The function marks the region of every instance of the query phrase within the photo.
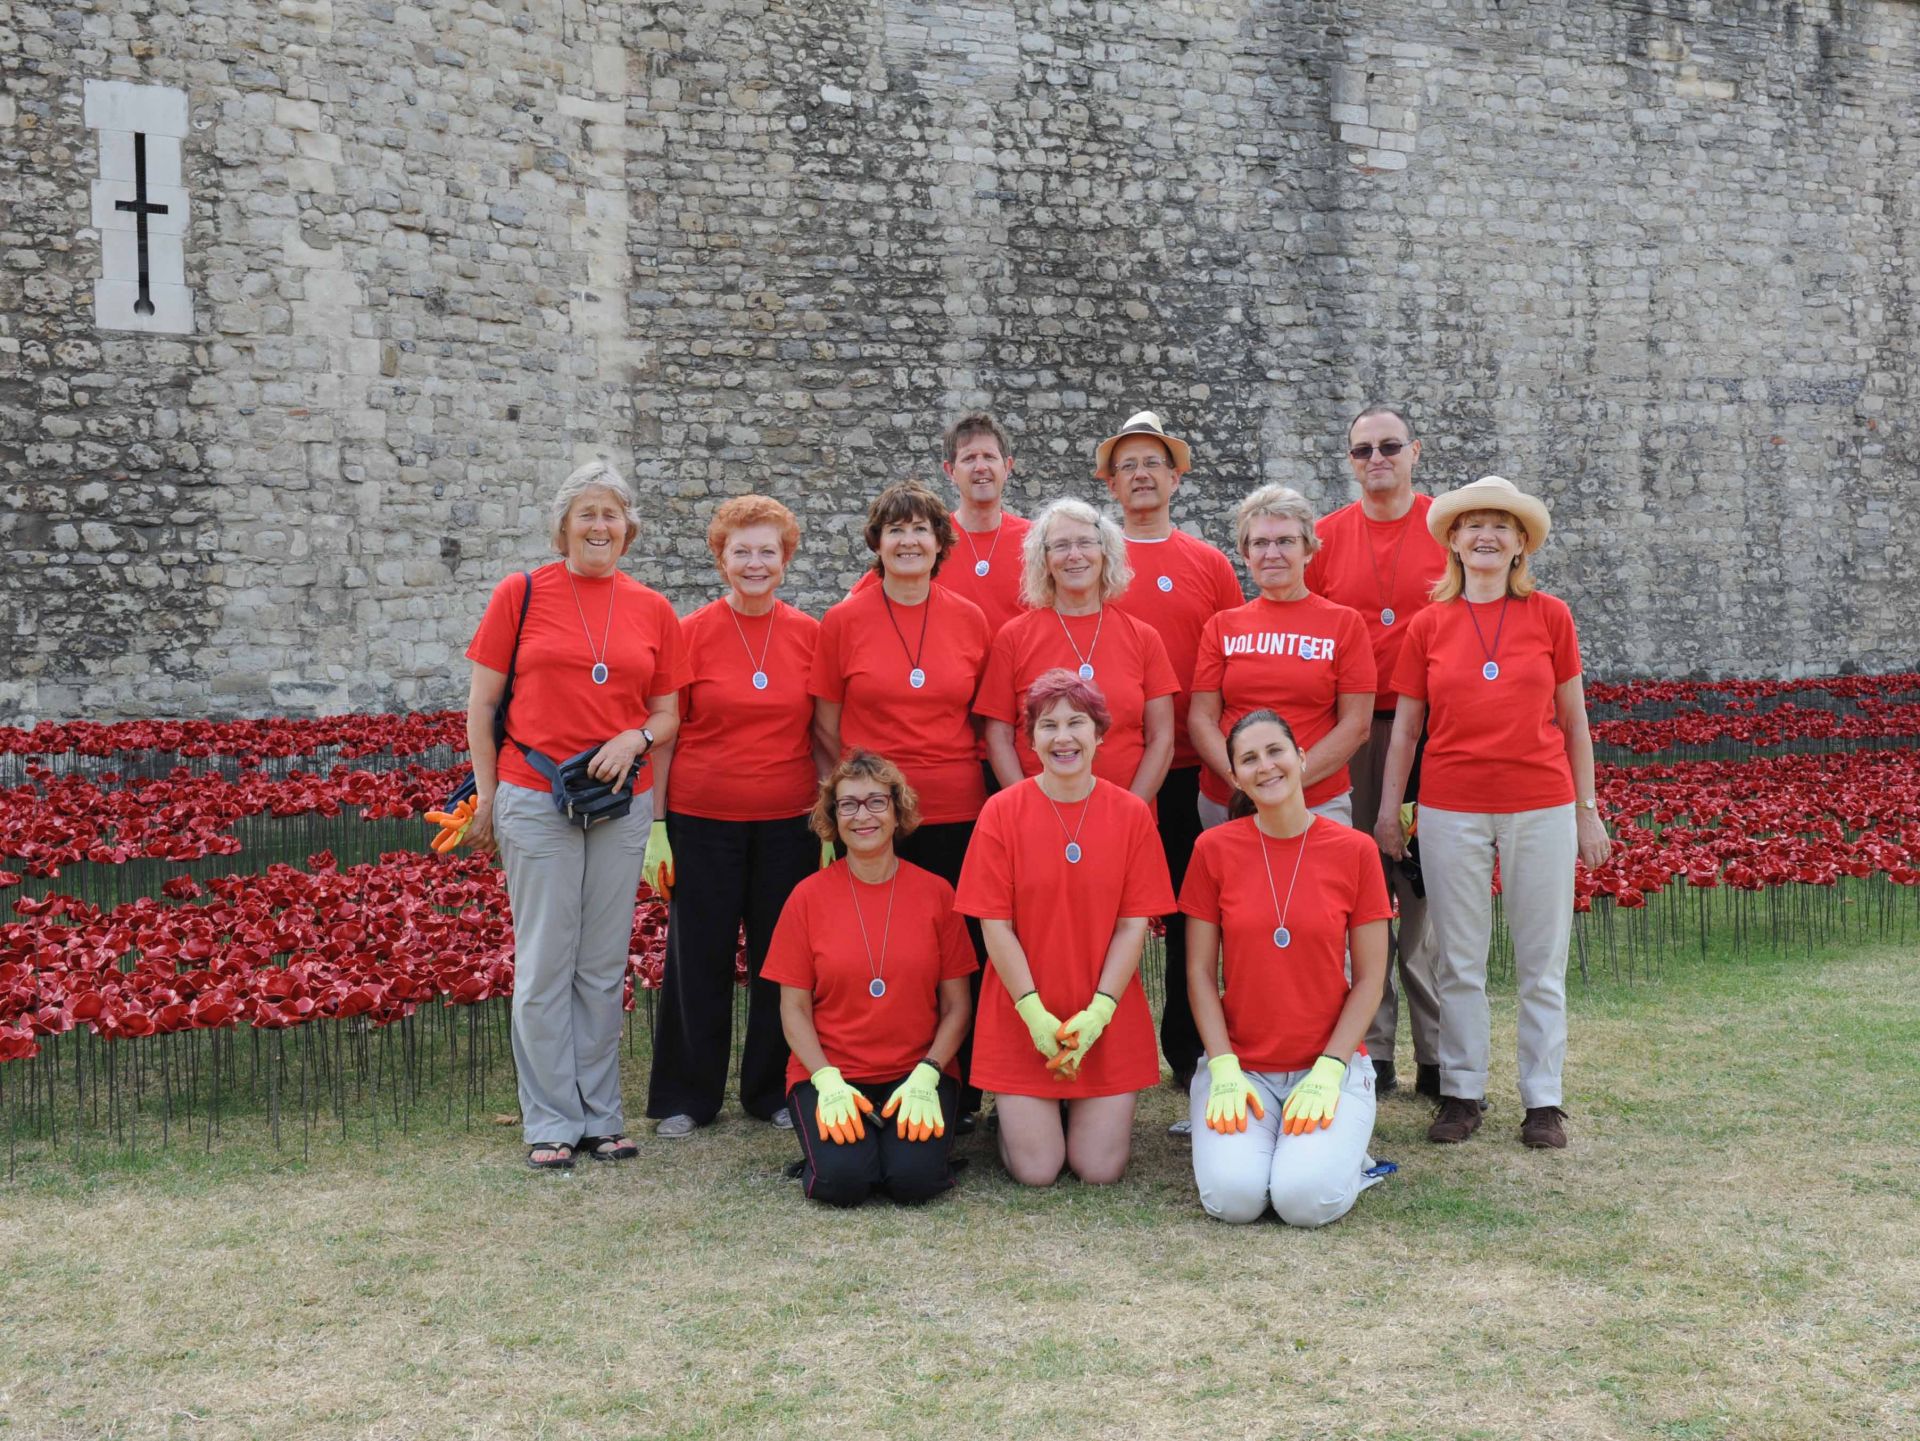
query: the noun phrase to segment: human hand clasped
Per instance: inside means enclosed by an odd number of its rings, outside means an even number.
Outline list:
[[[644,855],[642,876],[649,889],[663,899],[670,901],[675,878],[674,860],[665,820],[656,820],[651,825]]]
[[[865,1137],[862,1113],[871,1114],[874,1108],[870,1100],[844,1079],[836,1067],[826,1066],[812,1073],[810,1080],[817,1092],[816,1121],[821,1135],[837,1144],[850,1144]]]
[[[1056,1034],[1062,1029],[1060,1020],[1047,1010],[1036,991],[1030,991],[1014,1002],[1016,1011],[1028,1029],[1033,1043],[1040,1054],[1051,1062],[1062,1050]]]
[[[1346,1064],[1324,1054],[1317,1059],[1307,1076],[1295,1085],[1283,1104],[1283,1131],[1289,1135],[1300,1135],[1330,1126],[1339,1101],[1341,1085],[1347,1070]]]
[[[1211,1081],[1204,1122],[1211,1129],[1223,1135],[1243,1133],[1248,1129],[1248,1112],[1250,1108],[1255,1118],[1263,1119],[1265,1112],[1259,1095],[1246,1079],[1235,1054],[1225,1053],[1208,1059]]]
[[[1086,1007],[1061,1023],[1056,1033],[1061,1049],[1048,1063],[1048,1069],[1064,1080],[1077,1080],[1080,1067],[1087,1053],[1104,1031],[1117,1009],[1117,1001],[1102,992],[1096,992]]]
[[[908,1077],[892,1094],[880,1114],[884,1120],[899,1115],[896,1124],[898,1137],[903,1140],[922,1141],[944,1134],[944,1119],[937,1092],[941,1073],[928,1060],[918,1063]]]
[[[450,812],[437,810],[425,812],[425,821],[442,827],[430,842],[431,850],[442,855],[460,845],[466,838],[477,807],[477,796],[467,796]]]

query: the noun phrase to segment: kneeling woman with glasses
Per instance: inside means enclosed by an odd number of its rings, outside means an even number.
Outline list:
[[[1189,998],[1208,1060],[1191,1082],[1193,1163],[1202,1205],[1211,1216],[1233,1223],[1253,1222],[1271,1205],[1284,1223],[1311,1228],[1340,1218],[1375,1179],[1368,1153],[1376,1111],[1373,1068],[1360,1043],[1379,1003],[1385,976],[1389,904],[1376,849],[1367,835],[1309,811],[1303,793],[1304,758],[1288,725],[1272,710],[1255,710],[1238,720],[1226,740],[1238,818],[1206,831],[1198,842],[1179,897],[1187,922]]]
[[[903,1203],[927,1200],[952,1186],[946,1120],[954,1115],[959,1078],[949,1072],[971,1016],[968,979],[978,965],[948,882],[896,857],[894,846],[918,824],[917,798],[895,765],[871,752],[856,749],[836,766],[821,787],[810,821],[822,841],[839,840],[847,855],[796,886],[782,912],[761,974],[781,987],[781,1021],[792,1056],[788,1069],[791,1113],[803,1144],[803,1186],[809,1198],[841,1206],[857,1205],[877,1190]]]

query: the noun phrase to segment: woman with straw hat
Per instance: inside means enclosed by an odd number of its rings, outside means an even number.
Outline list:
[[[1428,1136],[1434,1142],[1462,1142],[1480,1127],[1491,1037],[1485,976],[1491,936],[1493,866],[1498,858],[1506,922],[1513,946],[1518,1002],[1519,1087],[1525,1112],[1520,1139],[1531,1148],[1565,1147],[1562,1075],[1567,1030],[1564,979],[1573,910],[1574,860],[1602,865],[1611,847],[1598,812],[1577,634],[1567,604],[1535,588],[1527,564],[1550,532],[1546,505],[1499,476],[1488,476],[1434,500],[1428,530],[1448,550],[1447,572],[1433,589],[1433,603],[1410,624],[1392,683],[1399,697],[1374,834],[1384,852],[1398,859],[1406,849],[1400,802],[1423,721],[1427,728],[1417,825],[1436,945],[1442,1104]]]

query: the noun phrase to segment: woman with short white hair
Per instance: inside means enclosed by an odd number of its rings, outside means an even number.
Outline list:
[[[995,638],[973,710],[984,719],[988,757],[1002,788],[1041,771],[1040,760],[1019,728],[1019,700],[1042,674],[1061,668],[1098,687],[1108,706],[1112,723],[1094,760],[1094,774],[1153,804],[1172,757],[1178,680],[1159,632],[1108,603],[1125,591],[1131,579],[1124,538],[1116,525],[1081,500],[1066,498],[1049,503],[1035,518],[1024,540],[1022,595],[1030,610],[1006,624]]]
[[[571,1169],[578,1151],[600,1160],[630,1159],[638,1150],[624,1133],[618,1050],[624,986],[638,884],[651,821],[649,753],[675,736],[684,664],[679,620],[665,598],[620,572],[619,564],[639,527],[631,488],[612,466],[597,460],[572,471],[552,498],[550,539],[561,560],[498,582],[469,648],[468,735],[477,795],[464,843],[502,854],[512,914],[516,957],[512,1027],[527,1163],[537,1169]],[[563,807],[581,772],[612,792],[591,814],[569,815]],[[492,721],[513,677],[506,746],[496,748]]]

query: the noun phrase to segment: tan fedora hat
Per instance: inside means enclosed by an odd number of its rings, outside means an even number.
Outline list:
[[[1476,511],[1502,511],[1514,516],[1526,532],[1526,553],[1530,555],[1539,549],[1549,534],[1551,523],[1548,510],[1539,499],[1521,491],[1509,481],[1499,476],[1487,476],[1435,498],[1428,515],[1428,527],[1434,539],[1444,546],[1455,520],[1462,515]]]
[[[1166,432],[1158,415],[1151,411],[1141,411],[1128,418],[1121,430],[1103,440],[1097,448],[1094,475],[1102,477],[1107,475],[1109,458],[1113,447],[1122,439],[1134,435],[1147,435],[1162,441],[1168,448],[1176,471],[1183,474],[1191,469],[1191,450],[1186,442]]]

